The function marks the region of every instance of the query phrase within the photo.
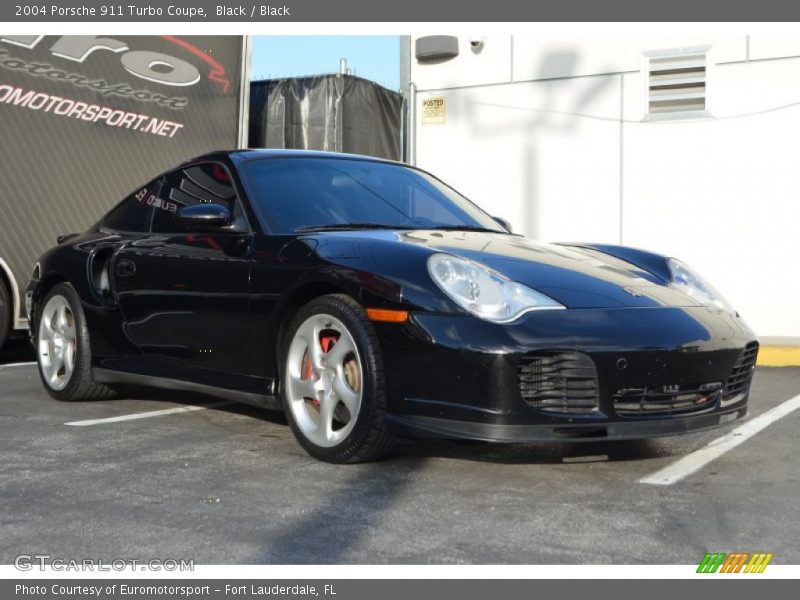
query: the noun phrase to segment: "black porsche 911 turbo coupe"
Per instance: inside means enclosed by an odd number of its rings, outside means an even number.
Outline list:
[[[84,400],[109,396],[120,383],[196,391],[284,411],[299,443],[313,456],[331,462],[361,462],[384,455],[398,436],[437,436],[506,442],[645,438],[709,429],[745,416],[758,345],[752,332],[715,289],[679,260],[617,245],[546,245],[515,234],[431,174],[403,164],[357,156],[300,151],[246,150],[206,154],[167,172],[133,192],[85,233],[65,236],[39,260],[27,291],[28,312],[43,385],[58,400]]]

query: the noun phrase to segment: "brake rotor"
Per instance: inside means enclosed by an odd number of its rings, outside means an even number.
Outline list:
[[[345,378],[348,384],[355,392],[359,392],[361,388],[361,375],[355,355],[351,355],[345,360],[344,367]]]

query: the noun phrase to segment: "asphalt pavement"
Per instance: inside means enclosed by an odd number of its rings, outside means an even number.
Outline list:
[[[44,392],[29,350],[22,342],[0,356],[0,561],[9,565],[17,554],[46,553],[60,558],[194,559],[197,564],[325,563],[569,563],[698,564],[706,551],[773,552],[773,564],[800,563],[800,509],[797,458],[800,411],[790,412],[744,442],[671,485],[649,485],[639,480],[702,448],[732,429],[647,441],[508,445],[447,441],[405,442],[384,461],[339,467],[314,460],[297,445],[282,415],[235,404],[205,407],[215,399],[166,391],[138,390],[119,400],[78,403],[59,403]],[[800,394],[800,368],[758,368],[755,376],[749,420]]]

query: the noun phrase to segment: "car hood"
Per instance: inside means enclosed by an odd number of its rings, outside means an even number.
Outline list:
[[[660,306],[683,307],[700,305],[697,301],[646,270],[592,248],[543,243],[515,235],[499,233],[432,230],[369,231],[325,233],[313,235],[320,250],[329,257],[363,255],[365,243],[391,244],[399,253],[408,246],[456,255],[485,265],[506,277],[542,292],[570,308],[656,307]]]

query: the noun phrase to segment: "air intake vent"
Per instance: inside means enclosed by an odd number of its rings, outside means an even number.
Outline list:
[[[550,352],[525,355],[521,360],[518,369],[518,378],[521,396],[529,406],[545,412],[567,414],[587,414],[599,410],[599,399],[596,367],[590,357],[584,354],[575,352]]]
[[[752,342],[746,346],[737,360],[729,377],[722,395],[721,405],[723,406],[732,404],[742,399],[749,390],[756,362],[759,347],[757,342]]]
[[[647,56],[647,97],[649,118],[686,118],[707,116],[707,82],[708,60],[707,49],[694,49],[683,51],[675,51],[671,53],[652,53]]]
[[[657,416],[676,415],[697,412],[713,407],[720,396],[720,391],[723,386],[721,382],[703,383],[705,384],[683,385],[668,385],[653,387],[620,389],[614,395],[613,399],[615,412],[619,415],[625,417]]]

